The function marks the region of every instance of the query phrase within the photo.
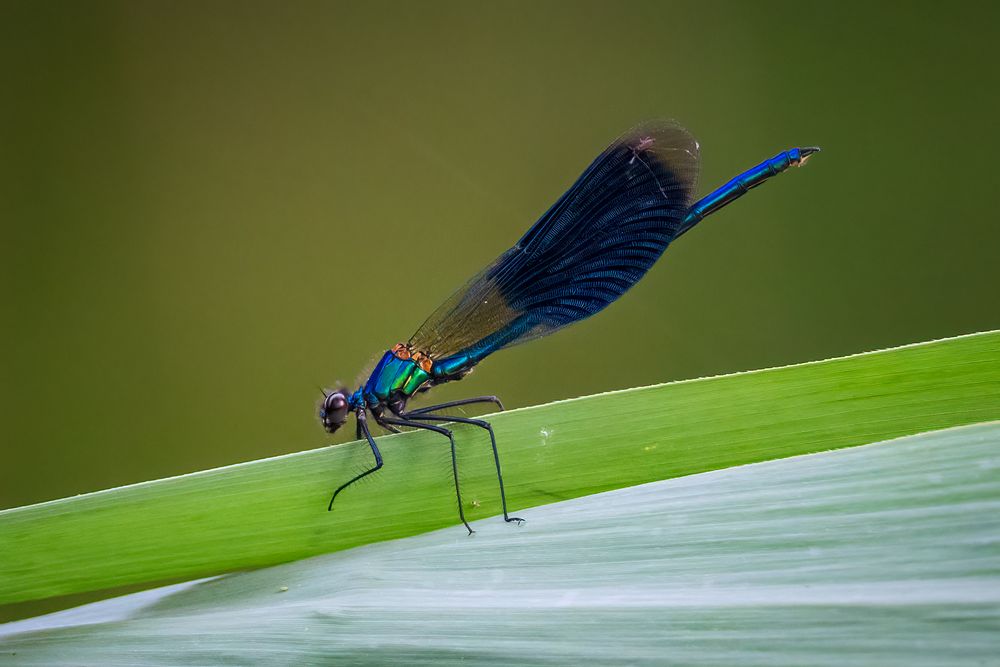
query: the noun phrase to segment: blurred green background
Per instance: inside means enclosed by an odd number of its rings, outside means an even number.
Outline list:
[[[702,141],[702,194],[760,160],[793,145],[821,145],[825,153],[726,209],[679,242],[635,289],[601,315],[553,337],[491,357],[468,380],[435,392],[444,399],[495,391],[514,407],[619,388],[814,359],[999,327],[995,153],[1000,146],[997,76],[998,7],[904,3],[400,3],[4,2],[0,11],[3,100],[0,106],[0,271],[3,293],[2,451],[0,508],[324,445],[329,441],[314,418],[320,387],[354,381],[387,346],[406,338],[455,287],[514,242],[612,138],[641,119],[674,116]]]

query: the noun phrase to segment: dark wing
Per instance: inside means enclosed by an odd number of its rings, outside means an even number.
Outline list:
[[[435,311],[411,338],[410,344],[438,359],[464,352],[473,363],[497,349],[536,338],[597,313],[628,290],[647,272],[675,237],[693,199],[699,168],[699,145],[685,129],[670,121],[654,121],[633,128],[607,148],[564,195],[538,220],[516,244],[457,291]]]

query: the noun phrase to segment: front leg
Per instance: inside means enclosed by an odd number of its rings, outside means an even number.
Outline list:
[[[350,485],[364,477],[377,471],[383,466],[383,460],[376,444],[368,428],[365,413],[363,409],[359,409],[356,415],[358,426],[358,430],[366,437],[375,458],[375,466],[357,475],[336,489],[332,496],[328,507],[328,511],[332,511],[332,506],[336,497],[339,493]]]

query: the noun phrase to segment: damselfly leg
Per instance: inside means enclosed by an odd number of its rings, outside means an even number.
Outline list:
[[[505,522],[516,522],[520,524],[524,522],[523,518],[509,516],[506,502],[504,485],[494,431],[491,425],[484,420],[464,417],[437,415],[427,415],[426,412],[445,407],[453,407],[446,404],[425,408],[419,412],[412,412],[401,415],[405,419],[464,423],[474,425],[484,429],[488,432],[490,439],[498,480],[504,518]]]
[[[457,462],[457,456],[455,440],[451,431],[441,427],[410,420],[406,419],[398,419],[383,417],[378,421],[382,425],[387,424],[397,426],[410,427],[433,431],[442,435],[448,438],[450,442],[453,473],[457,501],[460,518],[462,522],[468,530],[470,535],[475,532],[468,523],[464,515],[463,505],[460,490]]]
[[[332,510],[333,503],[339,493],[350,485],[366,476],[379,470],[383,465],[383,461],[375,441],[370,432],[363,411],[358,411],[357,416],[358,430],[363,433],[370,446],[376,462],[375,466],[357,475],[336,489],[332,496],[328,507],[328,511]]]

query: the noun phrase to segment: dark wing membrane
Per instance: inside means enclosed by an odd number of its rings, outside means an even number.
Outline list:
[[[539,337],[596,313],[622,295],[646,273],[677,234],[694,196],[699,168],[699,146],[693,137],[675,122],[657,121],[637,126],[619,138],[595,160],[568,191],[508,250],[443,303],[409,340],[412,345],[437,359],[466,351],[477,360],[495,350]]]

